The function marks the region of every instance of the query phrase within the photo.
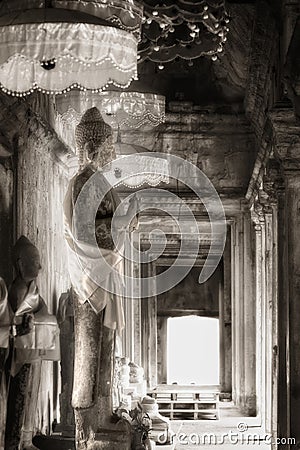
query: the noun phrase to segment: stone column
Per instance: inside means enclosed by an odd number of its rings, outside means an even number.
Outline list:
[[[225,334],[224,301],[224,284],[219,279],[219,290],[218,294],[219,300],[219,378],[220,390],[222,394],[224,391],[224,384],[226,368],[225,357],[226,353],[225,348]],[[223,276],[223,270],[222,273]]]
[[[263,252],[264,243],[263,234],[263,226],[264,228],[263,216],[256,210],[252,209],[251,214],[254,223],[255,239],[255,305],[256,315],[255,319],[256,327],[256,415],[262,417],[263,417],[265,410],[263,399],[263,386],[264,380],[263,361],[263,346],[262,344],[264,328],[263,312],[264,308],[264,276],[263,263],[264,259]]]
[[[289,327],[287,339],[287,357],[289,364],[289,370],[288,377],[290,385],[290,403],[287,408],[290,408],[290,436],[296,439],[298,448],[300,445],[300,344],[300,240],[299,236],[300,228],[300,170],[292,171],[288,170],[285,174],[285,185],[286,189],[285,208],[287,247],[288,265],[287,263],[288,275],[288,317]]]
[[[300,127],[292,108],[276,108],[269,114],[273,133],[272,137],[274,158],[278,161],[284,183],[284,188],[279,189],[278,196],[278,353],[279,362],[278,377],[278,435],[296,439],[296,445],[281,445],[278,449],[300,448],[300,326],[300,242],[299,236],[300,222]]]
[[[157,345],[158,349],[157,353],[158,371],[157,376],[159,384],[167,383],[167,324],[168,318],[165,316],[157,316],[157,338],[158,340]]]
[[[233,309],[232,313],[233,321],[233,360],[232,365],[234,369],[233,384],[233,400],[238,407],[242,407],[244,396],[244,373],[245,369],[244,364],[244,356],[243,352],[244,346],[244,342],[243,327],[241,326],[243,319],[243,285],[244,281],[243,256],[243,230],[241,217],[238,217],[233,225],[232,232],[232,276],[233,298]]]
[[[279,252],[278,239],[278,201],[272,203],[273,216],[272,231],[273,239],[272,254],[273,262],[272,266],[273,270],[272,277],[272,296],[270,300],[272,304],[271,320],[272,326],[272,353],[271,370],[272,376],[271,381],[272,385],[271,390],[271,416],[270,431],[269,428],[269,424],[266,424],[266,431],[272,433],[275,440],[278,435],[278,404],[279,382],[278,370],[279,372],[278,332],[279,308],[278,302],[279,296],[278,279],[279,281],[278,270],[278,256]]]
[[[219,318],[220,340],[220,389],[224,398],[231,398],[232,388],[232,347],[231,324],[231,285],[230,262],[231,256],[230,254],[231,240],[228,236],[223,256],[222,277],[219,282]]]
[[[256,351],[256,328],[255,324],[256,314],[255,302],[254,279],[254,272],[253,243],[254,239],[250,213],[250,209],[245,204],[243,218],[243,251],[244,262],[243,266],[244,274],[243,278],[244,282],[243,287],[243,322],[240,323],[244,333],[244,383],[245,389],[243,410],[246,414],[254,417],[256,413],[256,382],[255,377],[256,363],[255,359]]]
[[[223,326],[224,344],[224,365],[223,392],[231,395],[232,389],[232,310],[232,305],[231,270],[231,236],[228,232],[227,239],[225,249],[223,257],[223,287],[224,322]]]
[[[133,266],[133,274],[136,279],[134,283],[134,287],[135,297],[133,303],[134,327],[134,362],[140,366],[142,365],[142,342],[141,319],[141,284],[140,280],[141,276],[141,265],[138,261],[134,261]],[[136,250],[140,251],[140,234],[138,231],[134,231],[132,234],[133,245]]]
[[[290,432],[290,389],[288,379],[289,353],[289,285],[288,264],[287,225],[285,205],[286,205],[286,193],[284,188],[278,192],[278,398],[278,408],[276,412],[278,415],[278,424],[277,428],[279,436],[288,436]],[[278,447],[281,450],[287,449],[287,446],[282,445]]]
[[[277,274],[278,270],[277,264],[278,252],[277,225],[278,216],[277,209],[277,199],[275,193],[270,191],[267,185],[258,191],[258,195],[254,203],[254,208],[252,214],[255,226],[256,234],[256,290],[257,312],[257,367],[256,371],[257,375],[257,400],[258,412],[261,418],[261,423],[266,431],[276,437],[277,431],[277,406],[278,362],[278,311],[277,307],[278,303],[278,278]]]
[[[147,297],[142,299],[141,305],[142,329],[142,359],[147,385],[151,389],[157,385],[157,297]],[[150,263],[147,266],[146,276],[151,277],[155,272],[155,266]]]
[[[130,232],[126,232],[125,249],[125,259],[124,266],[125,275],[130,278],[130,282],[125,283],[124,313],[125,321],[125,328],[123,331],[123,356],[128,357],[133,362],[134,356],[134,302],[133,298],[134,282],[133,284],[134,268],[132,259],[133,255],[132,242],[132,237]]]
[[[265,220],[265,290],[266,294],[265,313],[265,368],[265,393],[266,415],[264,424],[267,433],[272,433],[274,438],[274,433],[277,428],[275,421],[277,418],[277,385],[278,381],[277,370],[278,366],[277,359],[277,305],[278,301],[277,286],[277,202],[274,196],[266,194],[263,211]]]

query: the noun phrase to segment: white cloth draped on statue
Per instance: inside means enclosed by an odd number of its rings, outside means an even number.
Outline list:
[[[49,314],[47,306],[42,298],[39,294],[39,291],[35,281],[32,281],[28,288],[28,292],[15,313],[13,321],[15,325],[20,325],[25,314],[33,315],[33,320],[32,329],[27,333],[23,335],[17,335],[14,339],[14,355],[11,369],[11,373],[14,377],[25,363],[32,363],[41,360],[58,361],[60,358],[59,331],[57,320],[55,315]]]
[[[67,244],[68,256],[68,265],[71,282],[73,288],[79,297],[79,300],[83,305],[87,300],[96,313],[101,312],[105,307],[104,321],[104,325],[119,332],[124,328],[124,317],[122,301],[122,297],[123,287],[122,283],[123,265],[123,256],[119,253],[115,251],[99,247],[83,241],[76,238],[73,229],[73,213],[75,205],[74,200],[74,185],[76,178],[75,176],[71,181],[65,197],[64,205],[65,223],[65,239]],[[115,277],[113,271],[120,275]]]

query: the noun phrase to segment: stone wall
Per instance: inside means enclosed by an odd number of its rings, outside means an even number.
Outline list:
[[[25,235],[38,247],[41,257],[42,270],[38,279],[40,293],[46,302],[51,313],[56,313],[60,295],[69,287],[65,244],[63,234],[63,210],[62,205],[68,182],[68,173],[65,166],[58,153],[60,145],[50,131],[42,127],[33,117],[28,124],[28,132],[19,142],[16,176],[17,191],[16,195],[17,213],[17,236]],[[53,420],[58,415],[59,363],[43,362],[36,426],[39,431],[48,432]]]
[[[121,134],[121,141],[131,145],[137,143],[142,147],[135,147],[140,152],[144,146],[144,151],[160,152],[178,156],[187,160],[199,167],[210,180],[220,194],[229,195],[235,194],[244,195],[248,186],[256,153],[256,149],[253,133],[248,122],[243,114],[187,113],[167,113],[166,122],[150,132],[125,132]],[[177,191],[179,185],[175,182],[170,182],[170,187]],[[184,178],[184,172],[179,175]],[[179,186],[180,191],[184,188]],[[173,177],[177,175],[173,173]]]
[[[38,104],[40,114],[36,114],[32,104],[2,94],[0,98],[1,110],[1,124],[0,131],[12,145],[13,156],[1,160],[0,169],[0,230],[1,236],[0,249],[1,253],[0,264],[0,273],[8,284],[12,281],[13,269],[10,256],[12,245],[20,235],[26,235],[38,248],[41,255],[42,270],[38,278],[38,284],[41,295],[47,304],[50,312],[56,314],[59,296],[70,286],[67,271],[66,254],[63,233],[63,213],[62,204],[69,178],[67,163],[69,153],[65,146],[60,142],[56,134],[43,118],[47,105]],[[42,372],[35,423],[36,431],[47,432],[51,431],[51,425],[54,419],[59,419],[58,397],[60,388],[59,362],[44,362],[42,364]]]
[[[7,283],[11,283],[13,273],[11,265],[7,264],[7,262],[10,258],[13,235],[12,223],[13,211],[13,170],[11,161],[3,159],[0,164],[0,237],[1,235],[0,244],[0,276],[5,279]]]
[[[160,315],[171,317],[190,314],[196,314],[204,316],[208,316],[217,317],[219,312],[219,284],[221,281],[221,274],[218,268],[209,280],[203,284],[199,284],[198,280],[199,276],[200,268],[194,267],[189,273],[179,284],[170,290],[158,296],[157,301],[157,313]]]

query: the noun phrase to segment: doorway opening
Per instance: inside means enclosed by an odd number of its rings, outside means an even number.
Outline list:
[[[183,316],[185,317],[168,318],[167,341],[167,374],[168,384],[176,383],[179,385],[188,385],[192,384],[199,385],[219,385],[220,361],[220,347],[219,318],[213,318],[194,316]]]

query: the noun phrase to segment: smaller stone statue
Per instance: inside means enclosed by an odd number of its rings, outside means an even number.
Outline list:
[[[129,359],[124,357],[122,358],[121,358],[120,377],[120,382],[123,388],[128,388],[129,386],[129,373],[130,375]]]
[[[134,362],[130,362],[129,364],[130,370],[130,383],[143,383],[144,379],[144,369],[135,363]]]
[[[13,260],[16,276],[8,291],[8,300],[13,313],[13,322],[12,333],[14,337],[10,346],[9,367],[8,371],[9,385],[5,441],[5,450],[16,450],[20,448],[35,448],[32,443],[33,429],[40,378],[41,363],[42,359],[57,360],[58,327],[55,316],[49,314],[45,302],[39,294],[36,279],[41,268],[40,257],[38,250],[26,237],[21,236],[13,248]],[[31,389],[31,395],[28,394]]]
[[[170,443],[172,438],[174,434],[171,429],[170,423],[170,419],[163,416],[159,413],[158,406],[156,399],[145,395],[141,403],[143,413],[148,415],[151,420],[152,425],[151,428],[151,438],[158,444],[165,444]]]

